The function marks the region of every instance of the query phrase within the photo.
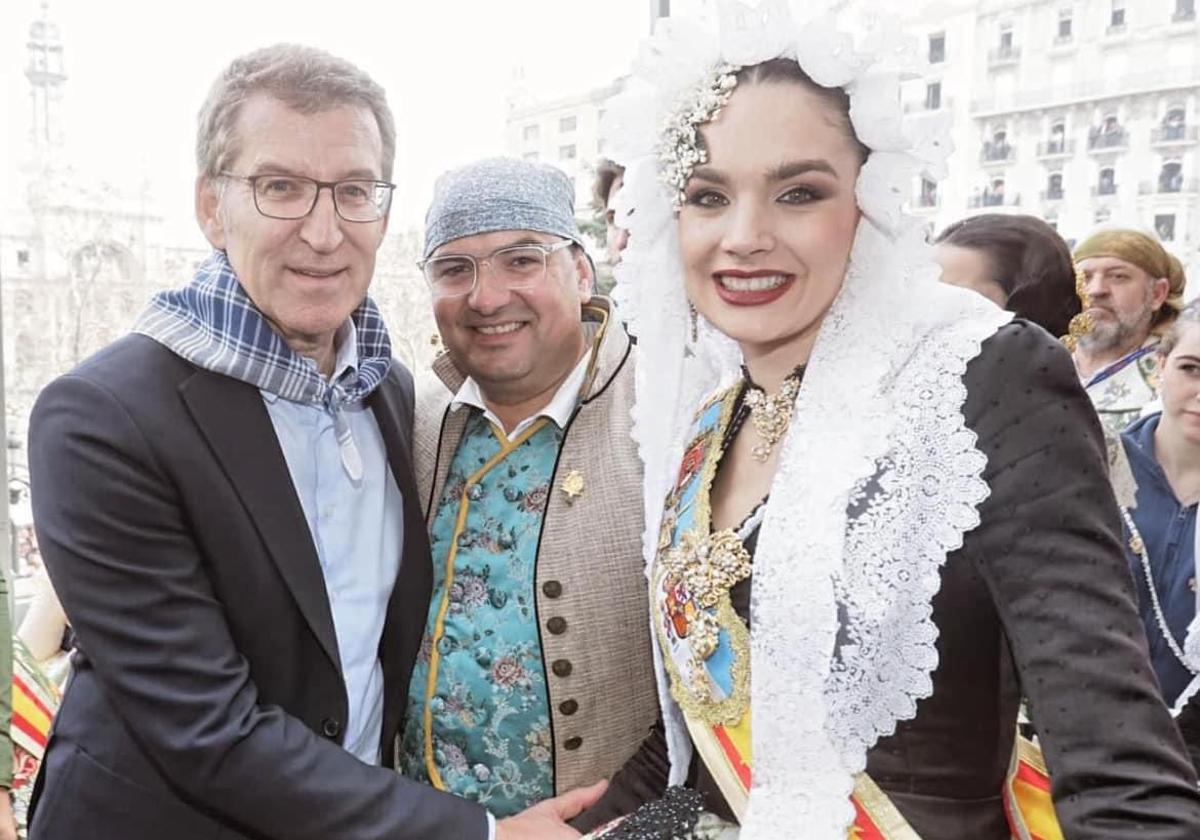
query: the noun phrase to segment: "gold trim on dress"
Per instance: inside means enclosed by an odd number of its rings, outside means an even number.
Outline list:
[[[664,615],[660,608],[655,612],[655,632],[669,677],[672,696],[686,715],[693,716],[709,725],[734,725],[748,713],[750,696],[750,635],[748,627],[733,608],[728,588],[715,593],[708,591],[704,593],[713,613],[701,609],[704,636],[715,640],[722,629],[727,632],[733,656],[731,695],[719,700],[713,697],[704,662],[707,656],[697,657],[698,650],[689,643],[694,681],[685,680],[674,658],[671,643],[663,623]],[[711,542],[715,537],[723,546],[727,541],[726,532],[711,534],[711,489],[722,454],[720,439],[731,420],[741,387],[734,385],[717,400],[722,403],[721,417],[708,434],[707,449],[700,475],[694,480],[699,482],[695,498],[692,528],[680,537],[680,542],[696,546]],[[652,577],[655,598],[659,600],[669,579],[687,585],[683,576],[675,572],[678,560],[667,561],[673,539],[664,527],[660,541],[666,551],[659,554]],[[664,525],[677,519],[677,509],[673,505],[664,515]],[[696,415],[701,417],[713,403],[709,401]],[[689,591],[693,599],[699,604],[701,592]],[[715,643],[709,655],[716,650]]]

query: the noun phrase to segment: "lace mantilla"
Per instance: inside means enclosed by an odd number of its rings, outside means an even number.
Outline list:
[[[645,466],[646,560],[655,558],[664,498],[673,484],[694,411],[708,394],[737,380],[741,358],[737,346],[701,319],[696,341],[690,335],[671,190],[658,179],[656,152],[661,122],[715,65],[748,66],[777,56],[793,56],[818,83],[847,89],[855,133],[872,151],[855,188],[862,215],[843,288],[821,328],[781,453],[754,559],[751,644],[753,780],[741,840],[766,840],[794,836],[798,824],[810,840],[844,840],[854,814],[848,799],[871,746],[916,712],[916,702],[930,694],[938,657],[930,604],[946,557],[978,523],[977,507],[989,491],[981,476],[986,462],[963,418],[963,372],[986,338],[1011,318],[977,295],[941,285],[920,228],[901,209],[917,175],[944,178],[947,130],[940,124],[915,133],[901,116],[897,68],[913,50],[891,36],[900,29],[873,11],[858,41],[838,29],[833,12],[804,22],[792,19],[783,0],[753,8],[718,0],[716,31],[695,21],[669,19],[642,49],[631,83],[609,110],[603,129],[615,160],[626,166],[625,183],[616,203],[620,221],[632,234],[617,273],[617,297],[640,343],[634,430]],[[692,749],[678,710],[671,699],[655,646],[674,783],[682,782]]]

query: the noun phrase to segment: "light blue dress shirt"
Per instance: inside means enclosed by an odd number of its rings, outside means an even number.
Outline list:
[[[262,395],[282,449],[320,561],[333,620],[349,708],[343,741],[344,748],[366,763],[380,765],[383,710],[383,677],[379,649],[389,600],[398,574],[404,537],[401,494],[388,465],[382,434],[370,409],[361,403],[342,409],[362,459],[361,479],[353,479],[344,465],[332,415],[321,406],[293,402],[263,391]],[[358,366],[357,337],[353,322],[347,321],[336,337],[335,379]]]

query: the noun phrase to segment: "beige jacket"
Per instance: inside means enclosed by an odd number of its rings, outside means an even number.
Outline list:
[[[584,308],[584,321],[600,321],[595,373],[582,404],[567,425],[544,518],[535,576],[536,604],[551,711],[556,792],[560,793],[614,774],[635,751],[656,719],[657,707],[648,624],[647,589],[642,562],[642,469],[630,432],[635,362],[630,339],[620,324],[610,317],[610,305],[604,298],[593,298]],[[438,499],[470,411],[449,411],[449,403],[465,378],[444,352],[432,366],[444,387],[427,387],[418,395],[414,445],[415,470],[427,525],[432,522],[433,500]],[[574,471],[583,477],[583,491],[572,503],[562,488],[566,476]]]

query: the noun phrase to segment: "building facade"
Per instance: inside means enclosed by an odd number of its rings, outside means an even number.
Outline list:
[[[907,21],[910,31],[919,38],[924,61],[919,76],[904,85],[905,109],[912,113],[942,109],[951,112],[955,147],[949,178],[943,184],[914,183],[912,206],[937,230],[965,215],[983,212],[1022,212],[1046,219],[1070,242],[1079,241],[1100,225],[1122,225],[1153,231],[1184,263],[1191,276],[1200,276],[1200,36],[1194,0],[986,0],[976,3],[931,2]]]
[[[1019,212],[1045,218],[1072,244],[1102,225],[1132,226],[1152,231],[1182,260],[1190,276],[1200,277],[1200,35],[1195,0],[928,0],[897,11],[908,33],[918,40],[922,61],[917,74],[902,85],[903,109],[915,118],[934,112],[947,112],[954,149],[948,178],[937,184],[919,179],[912,187],[911,210],[926,220],[931,236],[956,219],[982,212]],[[506,143],[510,155],[557,164],[575,179],[580,208],[590,196],[592,170],[604,151],[597,127],[607,99],[620,89],[618,83],[576,97],[515,108],[508,121]],[[699,1],[681,5],[674,13],[705,15],[709,4]]]

